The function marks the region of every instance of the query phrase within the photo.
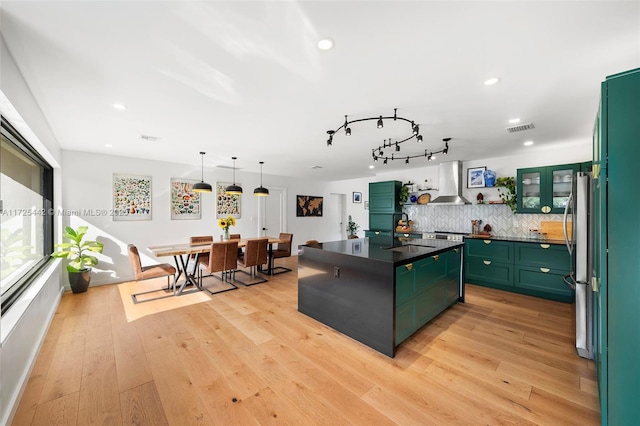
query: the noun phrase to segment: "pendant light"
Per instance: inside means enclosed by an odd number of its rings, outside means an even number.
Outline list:
[[[262,167],[264,163],[265,162],[261,161],[259,163],[261,167],[260,178],[260,186],[254,190],[254,195],[257,196],[267,196],[270,194],[269,193],[268,189],[263,187],[262,182]]]
[[[236,185],[235,180],[235,161],[238,157],[232,157],[233,163],[233,184],[227,187],[225,190],[226,193],[232,195],[241,195],[243,192],[243,188],[238,185]]]
[[[212,192],[212,186],[209,184],[204,182],[203,179],[203,158],[205,154],[205,152],[200,152],[201,158],[201,182],[193,184],[193,191],[196,192]]]

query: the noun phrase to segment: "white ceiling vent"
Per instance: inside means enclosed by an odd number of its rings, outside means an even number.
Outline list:
[[[149,142],[155,142],[159,140],[161,138],[157,137],[143,134],[141,135],[141,139],[145,140]]]
[[[506,128],[507,132],[511,133],[523,131],[531,129],[535,128],[534,127],[533,123],[526,123],[528,124],[523,124]]]

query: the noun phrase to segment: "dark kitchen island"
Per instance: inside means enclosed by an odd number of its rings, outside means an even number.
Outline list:
[[[394,357],[397,346],[430,320],[455,303],[464,301],[464,292],[462,262],[463,242],[383,237],[364,238],[322,243],[318,247],[302,246],[299,256],[298,301],[298,311],[307,315],[390,357]]]

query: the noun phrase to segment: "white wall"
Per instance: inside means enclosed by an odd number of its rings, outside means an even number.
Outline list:
[[[51,320],[58,305],[62,292],[60,262],[54,262],[38,277],[36,283],[18,299],[12,307],[2,318],[0,322],[1,339],[0,344],[0,424],[8,424],[13,414],[30,373],[32,367]],[[61,192],[60,177],[58,166],[60,162],[60,147],[40,109],[27,86],[2,38],[0,38],[0,112],[31,144],[54,168],[54,198],[60,201]],[[55,231],[59,237],[59,227]]]
[[[143,265],[160,261],[174,263],[172,258],[154,258],[145,248],[149,246],[188,242],[190,235],[213,235],[216,240],[223,232],[217,225],[214,193],[201,195],[202,213],[200,220],[170,220],[170,178],[179,178],[200,180],[201,168],[200,164],[189,165],[65,150],[62,154],[62,174],[64,206],[64,222],[74,227],[85,224],[90,227],[88,238],[99,240],[105,244],[104,252],[99,256],[100,262],[93,275],[91,286],[132,280],[132,272],[126,251],[126,245],[132,243],[139,247],[142,257]],[[340,218],[330,215],[326,204],[330,199],[331,191],[324,182],[294,179],[263,174],[264,187],[285,187],[287,194],[287,231],[294,234],[293,249],[311,239],[322,239],[322,235],[328,235]],[[112,209],[112,181],[114,172],[150,176],[152,180],[152,219],[144,221],[114,221],[111,216],[75,214],[78,212],[108,210]],[[242,185],[244,193],[241,197],[241,217],[231,231],[248,237],[259,235],[258,205],[260,198],[253,196],[253,189],[260,184],[260,174],[236,171],[236,182]],[[296,195],[324,196],[324,217],[296,217]],[[229,182],[233,179],[231,170],[204,167],[204,181],[213,185],[217,182]]]

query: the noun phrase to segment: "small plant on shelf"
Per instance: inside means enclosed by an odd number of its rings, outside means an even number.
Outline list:
[[[409,198],[410,193],[410,189],[408,185],[410,185],[410,183],[406,184],[402,184],[399,195],[399,203],[400,205],[404,205],[407,201]]]
[[[517,210],[517,197],[515,185],[515,177],[500,177],[496,179],[496,188],[497,186],[500,198],[512,211],[515,214]]]
[[[357,232],[359,228],[359,224],[358,226],[352,219],[351,215],[348,216],[348,221],[347,230],[349,234],[349,239],[353,239],[357,238]]]

